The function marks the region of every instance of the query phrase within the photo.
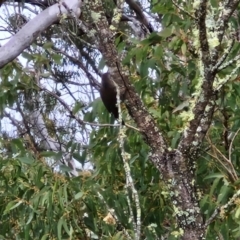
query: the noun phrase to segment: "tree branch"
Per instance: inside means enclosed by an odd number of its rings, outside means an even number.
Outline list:
[[[13,60],[36,39],[41,32],[58,20],[60,14],[68,14],[69,17],[73,14],[68,12],[68,11],[63,5],[55,4],[42,12],[30,21],[16,34],[3,46],[0,49],[0,68],[1,68],[8,63]],[[75,15],[80,16],[80,9],[82,2],[81,0],[70,0],[72,1],[63,0],[64,3],[73,11]]]
[[[38,6],[42,8],[42,7],[46,8],[50,6],[50,1],[48,0],[40,0],[42,1],[36,0],[13,0],[15,1],[11,1],[9,2],[24,3],[24,4],[27,3],[33,5]],[[7,0],[0,0],[0,8],[2,4],[7,2]]]

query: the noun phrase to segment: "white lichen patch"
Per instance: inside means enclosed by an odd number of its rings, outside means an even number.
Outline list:
[[[194,113],[193,115],[192,111],[188,111],[186,112],[181,112],[179,115],[183,122],[188,122],[192,120],[193,118],[194,120]]]
[[[202,130],[201,126],[198,126],[197,130],[195,131],[200,132],[202,131]]]
[[[172,232],[171,231],[171,235],[172,235],[176,238],[178,239],[179,237],[183,236],[184,232],[182,228],[178,228],[180,229],[177,231],[176,230]]]
[[[174,205],[173,206],[173,211],[175,215],[179,215],[180,213],[179,209]]]
[[[91,12],[91,17],[94,22],[99,22],[101,18],[101,14],[96,12],[91,11],[93,12]]]
[[[217,36],[212,36],[214,37],[208,38],[209,47],[210,49],[214,49],[215,47],[219,46],[220,43]]]
[[[193,141],[192,144],[193,146],[197,146],[198,144],[198,142],[197,141]]]
[[[195,9],[195,10],[199,8],[201,1],[199,0],[195,0],[193,3],[193,9]]]
[[[199,31],[196,27],[194,28],[193,29],[192,33],[193,37],[192,40],[192,45],[198,50],[200,48],[199,35]]]
[[[216,23],[213,17],[209,11],[206,17],[206,21],[205,19],[206,26],[208,29],[212,29],[216,27]]]
[[[212,107],[209,105],[207,105],[205,109],[205,111],[206,113],[212,110]]]

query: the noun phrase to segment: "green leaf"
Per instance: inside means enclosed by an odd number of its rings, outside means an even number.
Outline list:
[[[51,42],[46,42],[45,44],[44,42],[43,48],[46,49],[50,49],[55,45]]]
[[[32,220],[33,220],[35,212],[34,214],[33,210],[31,213],[30,211],[29,217],[26,223],[27,226]]]
[[[70,232],[69,227],[68,229],[67,221],[66,223],[65,219],[63,219],[63,224],[62,222],[64,229],[69,236],[71,235]]]
[[[159,34],[161,36],[167,38],[172,35],[173,29],[171,28],[166,28],[162,30]]]
[[[60,56],[62,55],[57,54],[53,54],[52,57],[55,63],[60,64],[61,64],[62,57]]]
[[[21,204],[24,202],[22,200],[18,201],[17,202],[16,204],[16,200],[13,201],[9,202],[6,207],[3,213],[3,215],[7,214],[7,213],[16,208]]]
[[[62,238],[62,228],[64,220],[63,217],[61,217],[58,222],[57,227],[57,231],[58,239],[61,240]]]
[[[187,46],[184,42],[181,47],[182,53],[185,57],[186,56],[187,48]]]
[[[82,192],[78,192],[74,197],[75,200],[77,200],[81,198],[83,198],[81,197],[85,194]]]
[[[24,52],[20,55],[24,58],[25,58],[30,61],[31,60],[33,59],[33,56],[27,52]]]
[[[234,216],[236,216],[234,217],[238,219],[240,215],[240,207],[238,207],[236,211]]]
[[[211,174],[205,177],[204,180],[210,179],[213,178],[223,178],[226,176],[224,174],[220,173],[215,173]]]
[[[12,143],[16,146],[22,151],[24,151],[25,148],[24,147],[21,139],[14,139],[13,138]]]
[[[57,155],[57,153],[52,151],[43,151],[45,152],[41,152],[41,156],[46,157],[56,157]]]
[[[217,200],[218,203],[222,203],[223,204],[227,202],[229,196],[231,195],[232,191],[231,187],[229,186],[223,185],[220,190],[220,193]]]
[[[49,239],[49,234],[47,234],[49,233],[45,234],[42,236],[41,240],[45,240]]]
[[[25,157],[17,157],[17,159],[23,163],[28,164],[33,164],[34,163],[34,159],[32,157],[28,156],[23,156]]]

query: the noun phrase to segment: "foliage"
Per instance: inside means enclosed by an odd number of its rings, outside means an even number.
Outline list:
[[[0,107],[1,117],[7,119],[15,131],[11,132],[6,126],[1,130],[0,175],[0,239],[127,239],[128,234],[134,240],[135,222],[138,210],[132,189],[126,184],[126,173],[120,141],[120,134],[124,136],[124,150],[127,157],[133,182],[139,198],[141,209],[141,239],[179,239],[180,235],[176,220],[177,213],[171,198],[173,193],[168,189],[160,173],[149,160],[150,149],[139,132],[131,128],[120,131],[117,126],[102,126],[98,124],[114,123],[114,119],[109,115],[98,97],[99,84],[94,75],[99,74],[104,62],[99,51],[94,49],[93,38],[77,29],[72,20],[61,19],[60,23],[49,28],[27,49],[21,54],[26,66],[16,59],[0,69]],[[131,82],[158,126],[171,149],[176,149],[191,118],[190,109],[199,86],[201,71],[199,64],[198,43],[195,35],[194,7],[190,1],[157,1],[151,0],[149,4],[149,10],[161,23],[163,30],[154,32],[139,40],[124,23],[115,41],[119,54],[123,53],[123,66],[128,69]],[[218,211],[213,221],[207,226],[206,239],[240,239],[240,203],[239,199],[240,149],[238,145],[240,138],[240,87],[238,62],[233,62],[220,70],[217,76],[218,80],[228,79],[222,88],[216,90],[215,110],[212,117],[211,124],[200,147],[200,154],[194,167],[196,184],[201,212],[205,223]],[[58,143],[59,149],[46,148],[41,138],[28,118],[37,109],[42,114],[49,138]],[[220,56],[224,54],[233,33],[238,27],[238,19],[233,16],[229,20],[231,27],[226,32],[226,39],[218,50]],[[78,176],[68,177],[72,167],[61,163],[68,153],[84,168],[78,171]],[[240,41],[234,41],[227,57],[228,63],[239,55]],[[219,1],[209,1],[212,16],[220,14]],[[123,106],[123,116],[127,123],[135,126],[135,122],[131,119]],[[105,1],[107,18],[112,15],[114,6]],[[85,20],[90,16],[85,8],[81,17]],[[14,113],[21,116],[13,118]],[[18,31],[15,25],[12,31]]]

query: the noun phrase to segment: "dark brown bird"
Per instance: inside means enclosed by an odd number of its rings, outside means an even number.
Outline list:
[[[116,90],[116,88],[113,82],[110,80],[109,75],[108,73],[104,73],[102,76],[102,80],[101,84],[100,93],[101,98],[105,106],[109,113],[113,114],[116,119],[120,118],[119,117],[118,108],[116,104],[117,104],[117,100],[116,95],[117,95]],[[124,122],[121,123],[124,125]]]

